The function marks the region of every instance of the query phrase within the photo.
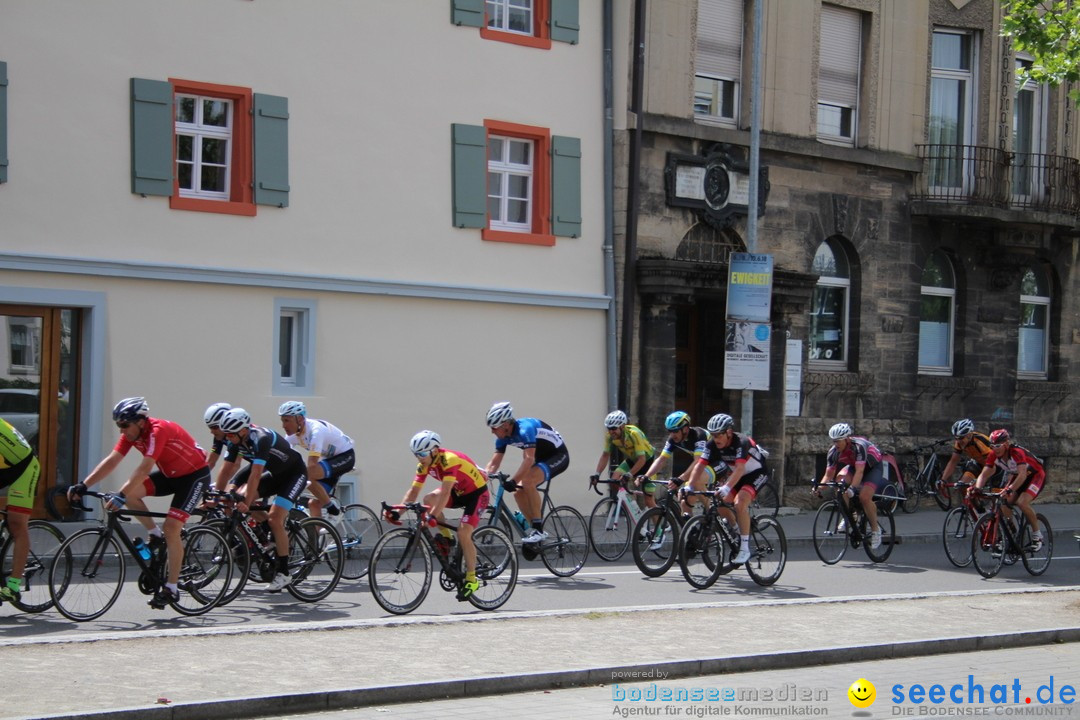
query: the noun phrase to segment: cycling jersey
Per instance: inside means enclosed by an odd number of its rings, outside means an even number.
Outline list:
[[[765,471],[765,465],[766,455],[751,436],[735,432],[732,436],[731,442],[725,448],[720,448],[713,442],[708,442],[701,454],[699,461],[707,465],[714,465],[718,460],[729,466],[744,465],[743,473],[744,477],[756,473]]]
[[[700,458],[709,438],[707,431],[701,427],[691,426],[684,441],[675,443],[669,437],[661,453],[661,457],[670,458],[672,463],[671,475],[677,477],[682,475],[696,459]]]
[[[845,450],[841,453],[836,445],[832,446],[827,455],[826,464],[827,468],[834,468],[838,469],[843,467],[864,465],[868,471],[880,466],[882,459],[882,452],[865,437],[848,437],[849,441]]]
[[[418,464],[413,486],[422,486],[428,476],[432,477],[441,482],[454,479],[453,494],[461,496],[486,487],[487,483],[485,475],[469,457],[463,453],[442,448],[437,457],[425,471],[422,464]]]
[[[1028,465],[1028,471],[1027,480],[1042,480],[1045,476],[1045,470],[1040,459],[1019,445],[1010,445],[1002,457],[998,458],[993,452],[984,464],[988,467],[998,467],[1010,476],[1016,476],[1019,465]]]
[[[162,474],[171,478],[189,475],[207,466],[205,452],[181,426],[171,421],[147,417],[146,426],[134,442],[129,441],[122,434],[113,450],[126,457],[129,450],[133,447],[146,457],[153,458]]]
[[[993,456],[993,452],[991,447],[989,437],[980,433],[972,433],[971,438],[966,446],[961,449],[959,440],[956,440],[953,445],[953,453],[960,455],[964,455],[973,460],[977,461],[981,464],[985,464],[989,456]]]
[[[11,424],[0,418],[0,473],[4,470],[10,470],[25,462],[27,458],[33,455],[32,448],[19,431]],[[4,483],[4,475],[0,474],[0,487],[11,483]],[[18,477],[11,477],[12,483]]]
[[[234,445],[239,455],[255,466],[260,466],[275,476],[291,471],[295,472],[298,465],[301,472],[307,471],[301,456],[293,449],[286,439],[268,428],[251,425],[247,438]]]
[[[40,473],[40,466],[29,444],[14,426],[0,418],[0,495],[8,494],[8,511],[30,514],[36,497],[36,489]]]
[[[609,454],[616,449],[621,452],[624,458],[635,461],[642,456],[651,459],[655,454],[655,449],[639,427],[627,424],[622,427],[622,438],[615,438],[610,432],[606,433],[604,447],[604,452]]]
[[[354,449],[354,441],[335,426],[327,421],[314,419],[306,419],[303,432],[295,435],[288,435],[286,439],[293,447],[305,450],[307,455],[323,458],[330,458],[350,450]]]
[[[512,432],[505,438],[495,438],[495,452],[504,453],[507,446],[514,446],[522,449],[535,448],[535,459],[539,463],[549,459],[565,447],[564,441],[559,433],[546,423],[536,418],[520,418],[514,421]]]

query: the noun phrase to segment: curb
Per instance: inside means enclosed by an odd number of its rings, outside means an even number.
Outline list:
[[[643,665],[615,666],[482,677],[248,698],[238,698],[209,702],[41,716],[30,720],[226,720],[230,718],[272,717],[291,713],[332,711],[384,704],[460,698],[610,684],[615,673],[636,674],[643,679],[664,672],[668,679],[769,670],[802,668],[812,666],[1003,649],[1080,641],[1080,627],[1036,630],[988,635],[962,636],[860,646],[847,646],[736,656],[666,661]]]

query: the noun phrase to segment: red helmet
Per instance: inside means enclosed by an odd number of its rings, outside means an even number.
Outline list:
[[[999,444],[1010,440],[1010,432],[1006,429],[1002,428],[993,431],[989,437],[991,444]]]

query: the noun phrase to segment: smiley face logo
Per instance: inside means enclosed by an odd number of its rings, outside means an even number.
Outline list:
[[[876,697],[876,689],[874,685],[864,678],[860,678],[851,685],[848,690],[848,697],[853,706],[860,708],[866,708],[873,704]]]

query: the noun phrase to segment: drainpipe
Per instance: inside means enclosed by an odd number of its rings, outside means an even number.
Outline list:
[[[756,253],[757,249],[760,160],[760,133],[761,117],[760,108],[762,100],[761,84],[762,46],[763,0],[754,0],[754,28],[752,46],[751,104],[750,153],[749,161],[750,171],[746,244],[748,253]],[[753,434],[753,390],[743,390],[742,395],[742,413],[741,430],[747,434]]]
[[[629,404],[632,359],[636,285],[635,281],[639,191],[641,142],[642,130],[642,103],[644,72],[646,0],[635,0],[634,37],[634,54],[632,77],[631,111],[634,115],[635,125],[630,140],[628,167],[628,185],[625,256],[624,261],[622,328],[620,362],[620,384],[619,407],[626,408]]]
[[[603,73],[604,131],[603,160],[604,188],[604,241],[603,248],[604,280],[604,291],[609,300],[606,317],[607,401],[607,409],[611,410],[618,406],[618,377],[617,316],[614,245],[614,177],[613,160],[614,152],[613,99],[613,0],[603,0]]]

